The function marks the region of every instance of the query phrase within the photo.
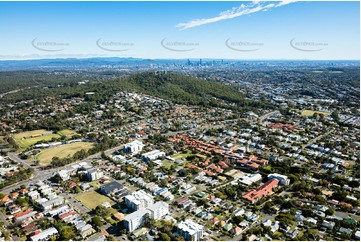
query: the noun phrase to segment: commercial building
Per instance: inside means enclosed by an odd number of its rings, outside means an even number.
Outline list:
[[[100,187],[101,194],[102,192],[104,195],[108,195],[113,194],[121,190],[122,189],[122,185],[120,183],[116,182],[113,182],[109,183]]]
[[[243,184],[248,186],[254,183],[262,180],[262,178],[261,174],[257,173],[255,174],[253,174],[249,176],[245,176],[240,179],[240,182]]]
[[[158,150],[155,150],[142,154],[142,159],[147,162],[150,161],[152,161],[165,156],[165,152],[163,152]]]

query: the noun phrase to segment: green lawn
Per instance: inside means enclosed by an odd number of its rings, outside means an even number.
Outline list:
[[[77,133],[74,131],[67,129],[62,130],[57,133],[47,134],[45,133],[49,132],[49,131],[43,129],[39,130],[36,130],[18,133],[13,135],[14,140],[16,141],[19,146],[21,150],[27,149],[35,144],[40,141],[47,142],[48,142],[54,138],[60,138],[62,134],[63,135],[67,136],[69,138]]]
[[[43,129],[40,130],[36,130],[24,132],[18,133],[13,135],[13,137],[15,140],[19,140],[23,138],[28,138],[32,136],[42,135],[43,134],[49,132]]]
[[[50,135],[38,136],[40,137],[29,138],[21,140],[16,140],[16,141],[21,149],[25,149],[30,147],[37,143],[37,142],[42,141],[47,142],[49,141],[53,138],[59,138],[61,137],[57,134],[48,134]]]
[[[162,162],[164,167],[168,169],[170,168],[170,166],[174,164],[174,165],[178,165],[176,163],[166,159],[165,158]]]
[[[95,188],[98,188],[102,185],[97,181],[94,181],[89,184]]]
[[[58,132],[59,135],[64,135],[70,138],[71,136],[72,138],[72,136],[77,134],[77,132],[69,129],[65,129]]]
[[[91,210],[95,208],[99,205],[103,204],[104,202],[108,202],[112,205],[114,205],[116,203],[109,198],[95,191],[89,191],[75,196],[75,199],[82,203],[84,206]]]
[[[72,156],[78,151],[82,149],[87,150],[88,150],[93,147],[93,143],[87,142],[78,142],[76,143],[66,144],[55,147],[45,149],[36,156],[36,159],[39,160],[39,165],[44,166],[48,166],[51,162],[53,157],[55,157],[64,158],[68,156]]]
[[[189,156],[193,154],[190,153],[192,152],[188,150],[187,153],[183,154],[185,153],[178,153],[171,156],[171,157],[175,159],[175,160],[184,159]]]
[[[311,116],[315,114],[313,113],[322,114],[326,116],[331,114],[329,113],[331,112],[312,111],[314,110],[302,110],[301,115],[304,116]]]

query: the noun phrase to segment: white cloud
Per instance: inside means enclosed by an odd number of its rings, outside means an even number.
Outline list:
[[[273,3],[265,2],[261,2],[258,0],[256,0],[251,3],[246,5],[247,4],[242,4],[238,7],[235,7],[230,10],[225,11],[220,13],[218,16],[210,18],[205,18],[192,20],[184,23],[180,23],[175,26],[181,30],[192,28],[203,25],[213,23],[224,20],[228,19],[232,19],[238,17],[254,13],[261,11],[266,11],[272,8],[280,7],[285,5],[297,1],[295,0],[284,0],[279,2]]]

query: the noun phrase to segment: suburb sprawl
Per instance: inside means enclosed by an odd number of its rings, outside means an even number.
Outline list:
[[[43,69],[35,71],[20,71],[12,70],[1,72],[0,121],[0,224],[0,237],[4,239],[40,241],[49,240],[195,240],[360,240],[359,169],[360,158],[359,101],[359,66],[352,62],[280,62],[208,62],[172,61],[153,70],[153,66],[115,65],[104,65],[91,68],[77,67],[76,63],[59,71],[45,64]]]

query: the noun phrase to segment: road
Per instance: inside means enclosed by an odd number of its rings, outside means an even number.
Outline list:
[[[213,191],[215,191],[221,188],[230,184],[232,185],[233,183],[233,185],[238,184],[238,180],[233,180],[217,187],[210,189]]]
[[[278,111],[273,111],[269,113],[267,113],[265,114],[260,117],[259,118],[258,120],[259,124],[262,124],[264,120],[275,114],[280,114],[280,112]]]
[[[8,154],[7,154],[10,159],[18,163],[23,164],[25,168],[33,168],[34,170],[34,176],[37,176],[40,171],[37,167],[33,167],[25,160],[20,159],[18,155],[16,153],[12,152],[8,152]]]
[[[14,93],[24,90],[29,89],[32,87],[27,87],[29,88],[18,89],[7,92],[6,93],[2,93],[0,94],[0,98],[4,97],[5,95]],[[34,87],[36,87],[35,85]]]
[[[83,214],[89,214],[87,213],[91,211],[74,198],[75,197],[73,196],[77,194],[72,194],[62,192],[60,195],[61,196],[65,198],[66,198],[68,204],[75,209],[78,213]]]
[[[303,150],[308,146],[312,144],[320,139],[334,131],[334,129],[332,129],[323,134],[318,136],[311,140],[306,144],[302,146],[301,151]]]

